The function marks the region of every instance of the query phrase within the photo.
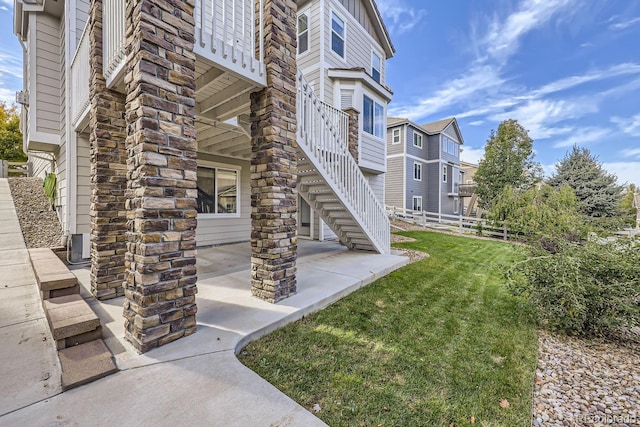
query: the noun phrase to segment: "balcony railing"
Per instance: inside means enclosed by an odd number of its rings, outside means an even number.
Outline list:
[[[238,74],[266,84],[263,61],[263,0],[196,0],[194,13],[195,25],[195,51],[213,62]],[[108,87],[112,87],[119,78],[125,62],[124,48],[125,44],[125,0],[103,0],[103,50],[104,74]],[[257,28],[260,34],[255,34]]]
[[[343,111],[336,108],[322,101],[320,101],[325,113],[328,117],[329,121],[332,123],[335,130],[340,141],[344,142],[345,145],[348,146],[349,128],[349,118],[348,114]]]
[[[103,73],[106,81],[107,87],[112,87],[124,65],[125,59],[125,0],[103,0]]]
[[[71,63],[71,85],[70,107],[72,123],[75,127],[89,106],[89,83],[90,75],[89,52],[89,34],[88,25],[86,25],[79,43],[78,47]]]

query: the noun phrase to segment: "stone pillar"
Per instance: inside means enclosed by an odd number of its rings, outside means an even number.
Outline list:
[[[359,117],[360,113],[356,108],[350,107],[343,110],[349,117],[348,124],[348,149],[351,154],[357,163],[359,158]]]
[[[296,260],[297,256],[296,215],[297,211],[296,120],[295,102],[296,96],[296,22],[297,6],[294,0],[264,0],[264,45],[267,80],[267,87],[251,95],[252,146],[251,167],[251,246],[252,250],[251,265],[252,295],[274,303],[296,293]],[[257,8],[261,2],[256,2]]]
[[[196,217],[197,179],[196,175],[195,74],[193,1],[167,2],[160,0],[134,0],[127,2],[127,60],[125,82],[127,95],[126,104],[128,161],[127,214],[128,223],[124,314],[125,320],[125,336],[139,351],[143,352],[196,332]]]
[[[95,297],[102,300],[123,295],[124,269],[124,260],[126,248],[126,229],[125,194],[127,178],[126,164],[127,154],[125,144],[125,95],[107,89],[103,71],[102,14],[102,0],[92,0],[90,6],[89,24],[90,50],[90,140],[91,172],[91,206],[90,210],[91,232],[91,291]]]

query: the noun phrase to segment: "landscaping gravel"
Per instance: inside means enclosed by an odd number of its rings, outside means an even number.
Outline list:
[[[31,178],[9,178],[8,181],[19,221],[27,248],[59,247],[61,243],[62,229],[56,213],[52,210],[48,199],[44,193],[43,186],[43,179],[33,177]]]
[[[538,365],[536,371],[534,391],[534,403],[532,425],[538,426],[640,426],[640,347],[634,343],[618,343],[599,341],[592,341],[555,335],[540,330]]]

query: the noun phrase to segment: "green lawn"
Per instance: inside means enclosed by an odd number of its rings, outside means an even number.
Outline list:
[[[241,361],[306,408],[319,404],[321,409],[316,415],[331,426],[430,426],[471,425],[473,416],[476,426],[530,426],[531,394],[536,358],[537,340],[535,323],[505,288],[501,272],[503,265],[519,259],[518,249],[511,244],[426,232],[400,233],[418,240],[396,246],[428,252],[431,257],[401,269],[354,293],[324,310],[285,327],[246,347],[239,357]],[[510,404],[506,409],[499,404],[504,399]]]

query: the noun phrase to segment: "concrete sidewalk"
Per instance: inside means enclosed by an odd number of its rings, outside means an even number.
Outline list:
[[[9,188],[7,179],[0,179],[0,415],[48,398],[61,392],[60,376],[61,372],[54,341],[50,332],[41,303],[38,287],[31,266]]]
[[[337,243],[301,241],[298,262],[298,294],[277,304],[270,304],[249,295],[249,243],[198,250],[198,332],[140,356],[123,337],[122,298],[98,303],[87,292],[89,274],[87,269],[73,269],[83,286],[82,293],[103,322],[105,341],[114,355],[120,372],[87,385],[63,393],[43,401],[33,400],[31,405],[0,417],[0,425],[39,425],[162,426],[166,425],[283,426],[303,426],[324,425],[320,420],[239,362],[234,355],[248,342],[327,305],[343,296],[405,264],[408,260],[404,257],[349,251]]]

